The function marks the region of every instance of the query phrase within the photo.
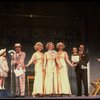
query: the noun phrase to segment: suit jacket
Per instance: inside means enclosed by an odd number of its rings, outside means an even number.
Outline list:
[[[75,69],[76,71],[81,69],[81,67],[82,65],[87,67],[87,64],[89,60],[88,53],[84,52],[83,53],[80,57],[79,63],[78,64]]]
[[[26,53],[25,52],[21,52],[17,54],[17,53],[14,54],[12,58],[12,64],[16,67],[14,69],[18,68],[19,67],[23,67],[25,58],[26,57]],[[16,64],[17,61],[20,61],[20,64]]]

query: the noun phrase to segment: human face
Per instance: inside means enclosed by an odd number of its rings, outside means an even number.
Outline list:
[[[58,49],[61,50],[63,50],[63,45],[59,45]]]
[[[51,42],[48,47],[49,50],[53,50],[54,46]]]
[[[15,47],[16,52],[19,53],[21,51],[21,47]]]
[[[43,49],[43,45],[40,45],[38,48],[39,51],[42,51]]]
[[[79,49],[80,51],[84,51],[84,45],[80,45]]]
[[[77,48],[74,47],[73,49],[73,53],[77,53]]]

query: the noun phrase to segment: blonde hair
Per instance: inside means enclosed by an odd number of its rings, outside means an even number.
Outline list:
[[[59,50],[60,45],[62,45],[64,50],[65,46],[64,43],[60,42],[59,43],[58,42],[56,46]]]
[[[53,46],[53,50],[55,46],[54,45],[53,42],[48,42],[46,45],[47,50],[48,49],[50,44],[52,44]]]
[[[39,46],[43,46],[42,42],[37,42],[34,47],[35,50],[38,50]]]

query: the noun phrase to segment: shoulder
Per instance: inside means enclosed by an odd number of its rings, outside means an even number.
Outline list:
[[[63,54],[69,54],[65,51],[63,51]]]
[[[57,55],[57,51],[55,50],[54,51]]]
[[[32,54],[32,56],[36,56],[38,54],[36,52]]]
[[[27,54],[25,52],[21,52],[23,54]]]

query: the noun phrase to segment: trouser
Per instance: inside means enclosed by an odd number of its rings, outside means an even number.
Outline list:
[[[77,90],[78,94],[76,95],[82,95],[82,83],[83,81],[84,91],[85,89],[84,93],[87,97],[88,93],[88,84],[87,73],[87,69],[79,69],[81,70],[77,70],[76,73],[77,82],[77,86],[78,92]]]
[[[25,72],[24,74],[18,77],[16,77],[16,95],[25,95]]]

